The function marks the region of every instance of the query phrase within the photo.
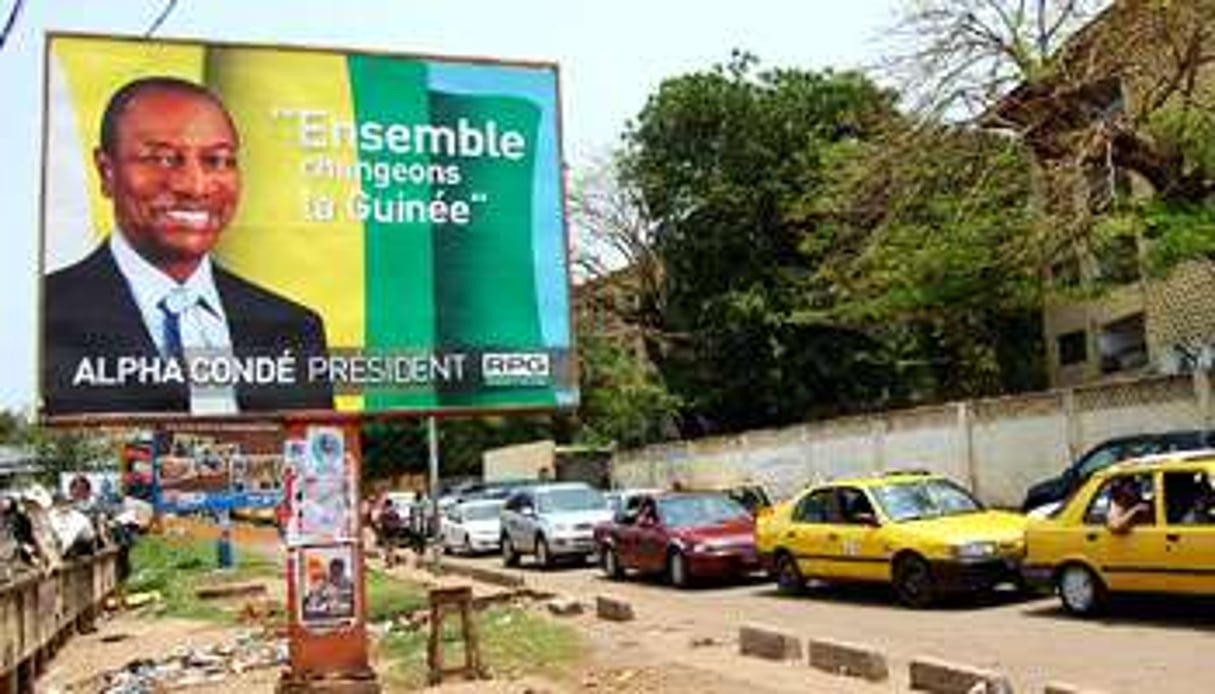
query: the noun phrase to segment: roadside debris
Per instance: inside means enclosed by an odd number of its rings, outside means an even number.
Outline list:
[[[102,677],[101,691],[105,694],[147,694],[197,685],[222,682],[231,675],[243,673],[252,670],[279,667],[288,661],[288,648],[286,639],[270,638],[259,632],[248,632],[238,637],[234,644],[218,644],[201,648],[177,647],[162,659],[140,658],[131,661],[122,668],[105,673]]]

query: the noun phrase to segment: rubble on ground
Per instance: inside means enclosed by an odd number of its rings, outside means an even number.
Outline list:
[[[100,691],[106,694],[145,694],[223,681],[230,676],[253,670],[284,666],[288,661],[287,639],[268,637],[263,633],[254,631],[241,634],[234,644],[217,644],[207,647],[177,647],[162,659],[138,658],[128,663],[123,668],[103,674]]]

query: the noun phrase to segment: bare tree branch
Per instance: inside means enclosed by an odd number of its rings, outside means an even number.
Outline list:
[[[0,34],[0,50],[2,50],[7,43],[7,41],[13,30],[24,4],[24,0],[15,0],[7,18],[4,26]]]

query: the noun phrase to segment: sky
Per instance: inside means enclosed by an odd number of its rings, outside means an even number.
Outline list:
[[[766,67],[863,68],[876,64],[883,50],[882,37],[894,24],[900,0],[599,0],[340,0],[181,0],[156,33],[157,37],[375,50],[379,51],[556,62],[560,69],[564,156],[573,173],[614,149],[629,119],[636,115],[663,79],[725,63],[735,47],[755,53]],[[0,156],[5,174],[0,190],[0,213],[3,219],[0,263],[0,409],[32,410],[36,397],[37,291],[39,220],[43,35],[52,30],[131,35],[144,34],[166,5],[165,0],[27,0],[13,32],[0,55]],[[0,10],[6,18],[15,0],[0,0]]]

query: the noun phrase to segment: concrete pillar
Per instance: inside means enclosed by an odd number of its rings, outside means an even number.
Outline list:
[[[957,402],[957,426],[962,458],[969,487],[973,494],[981,496],[979,485],[979,476],[974,452],[973,433],[973,413],[969,401]]]

